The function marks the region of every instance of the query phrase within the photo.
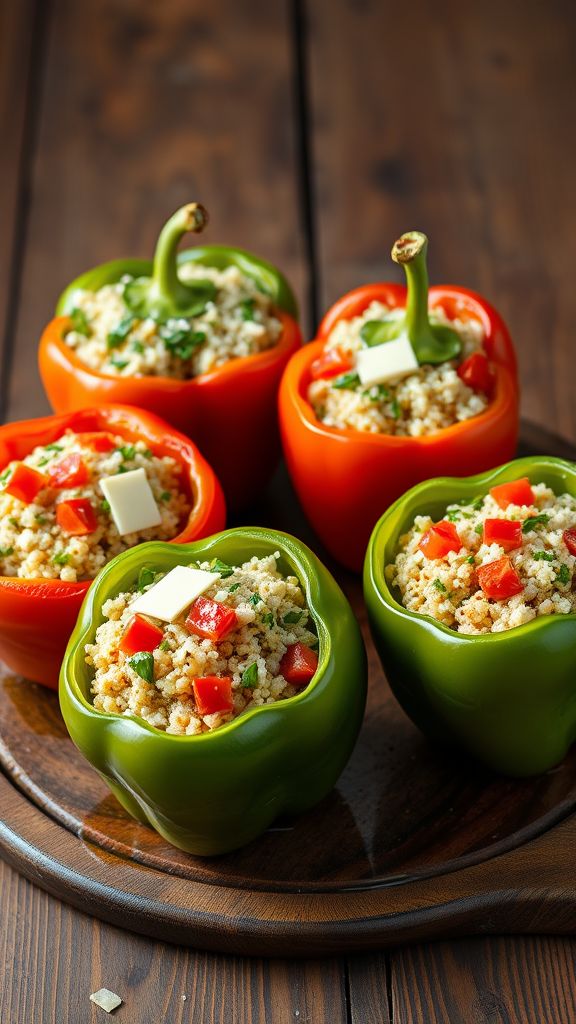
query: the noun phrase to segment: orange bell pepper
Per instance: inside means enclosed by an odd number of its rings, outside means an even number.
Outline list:
[[[355,571],[360,571],[371,530],[384,510],[406,490],[431,476],[462,476],[478,473],[513,457],[517,441],[519,394],[515,353],[508,330],[497,311],[480,295],[458,286],[431,287],[428,293],[429,308],[441,307],[449,318],[473,318],[480,321],[484,329],[484,349],[493,373],[490,403],[481,414],[422,437],[385,435],[330,427],[318,420],[306,394],[313,375],[312,366],[321,358],[326,340],[337,323],[360,315],[375,300],[393,309],[407,307],[407,288],[393,283],[378,283],[356,288],[338,300],[322,320],[316,339],[292,356],[283,376],[279,396],[280,423],[284,451],[291,477],[306,515],[329,552],[342,564]]]
[[[155,454],[172,456],[182,468],[182,482],[195,500],[184,528],[171,542],[177,544],[187,543],[221,530],[225,523],[225,506],[221,487],[213,471],[192,442],[156,416],[138,409],[115,406],[102,407],[8,424],[0,428],[0,468],[15,460],[21,460],[37,446],[53,443],[69,428],[78,433],[104,431],[119,435],[129,441],[143,440]],[[0,576],[0,656],[13,671],[52,688],[57,687],[60,664],[90,581],[70,583],[54,579],[28,579]]]

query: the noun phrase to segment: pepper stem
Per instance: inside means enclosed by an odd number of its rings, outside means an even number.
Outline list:
[[[437,364],[459,357],[461,350],[461,342],[457,333],[450,328],[430,323],[428,308],[428,292],[429,284],[426,257],[428,242],[427,235],[418,231],[412,231],[402,235],[394,244],[391,253],[392,259],[403,267],[406,274],[408,291],[405,317],[403,328],[409,338],[419,363],[424,364]]]
[[[208,224],[208,213],[200,203],[189,203],[177,210],[164,225],[158,239],[154,256],[154,267],[153,271],[154,289],[161,303],[183,309],[195,300],[195,293],[180,280],[177,271],[177,249],[182,236],[189,232],[200,233]]]

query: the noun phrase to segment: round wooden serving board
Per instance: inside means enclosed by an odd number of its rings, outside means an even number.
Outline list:
[[[360,619],[369,653],[370,681],[367,715],[354,753],[334,792],[317,808],[298,819],[278,821],[263,837],[236,853],[210,859],[193,858],[171,847],[152,830],[129,818],[69,739],[60,716],[56,694],[5,672],[0,677],[0,854],[25,875],[64,900],[105,920],[166,940],[234,953],[301,955],[366,949],[416,938],[475,932],[570,931],[576,906],[576,879],[571,848],[576,837],[576,748],[558,768],[537,779],[516,781],[497,777],[465,758],[433,747],[415,729],[392,699],[368,633],[360,581],[331,565]],[[247,518],[298,534],[323,556],[303,517],[283,471],[275,481],[266,505]],[[521,451],[575,457],[571,446],[524,423]]]

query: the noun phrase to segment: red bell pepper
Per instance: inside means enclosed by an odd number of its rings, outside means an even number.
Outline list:
[[[313,363],[310,368],[311,376],[313,380],[320,379],[329,379],[335,377],[348,371],[352,368],[353,363],[350,355],[337,348],[325,350]]]
[[[230,677],[207,676],[193,679],[193,689],[198,712],[202,716],[233,710],[232,681]]]
[[[353,570],[360,570],[371,529],[384,510],[410,487],[432,476],[461,476],[478,473],[513,457],[517,442],[519,397],[516,358],[510,335],[501,317],[484,298],[466,289],[454,286],[430,287],[428,295],[430,309],[441,308],[449,319],[468,318],[481,322],[484,333],[483,349],[495,376],[488,407],[479,415],[422,437],[396,436],[329,427],[318,419],[307,397],[314,362],[323,355],[325,343],[337,323],[360,315],[376,300],[391,309],[407,308],[408,290],[399,284],[380,283],[357,288],[340,299],[323,318],[315,340],[293,355],[286,369],[280,386],[280,423],[286,461],[302,506],[324,545],[337,560]]]
[[[95,431],[91,432],[85,432],[78,435],[78,442],[84,446],[90,447],[95,451],[99,453],[104,453],[112,451],[116,446],[114,439],[109,433],[102,431]]]
[[[73,452],[48,467],[48,475],[51,486],[59,489],[80,487],[89,481],[89,471],[80,453]]]
[[[97,526],[97,518],[93,507],[88,499],[70,499],[72,500],[59,502],[56,507],[56,519],[58,524],[64,532],[71,536],[79,536],[93,533]]]
[[[317,670],[318,662],[318,655],[310,648],[302,643],[298,642],[288,646],[280,662],[279,670],[281,675],[296,689],[301,689],[308,685]]]
[[[463,382],[474,391],[486,394],[490,394],[493,386],[493,376],[487,356],[481,352],[473,353],[459,365],[457,371],[458,375]]]
[[[571,528],[573,529],[568,529],[563,532],[563,541],[571,555],[576,555],[576,528]]]
[[[211,599],[200,596],[194,602],[185,621],[186,628],[192,633],[201,637],[217,642],[221,640],[237,626],[238,620],[235,610]]]
[[[132,655],[143,651],[152,652],[161,642],[163,638],[163,630],[139,614],[135,614],[128,625],[121,639],[119,646],[120,650],[127,655]]]
[[[32,503],[40,491],[48,485],[47,477],[38,471],[22,462],[18,462],[15,466],[3,488],[4,493],[10,494],[13,497],[27,504]]]
[[[103,406],[67,414],[8,424],[0,428],[0,469],[13,461],[22,459],[38,446],[54,443],[69,429],[76,433],[103,432],[121,436],[129,444],[141,439],[158,456],[172,456],[182,471],[182,485],[194,500],[189,516],[181,531],[170,543],[187,543],[221,530],[225,522],[224,500],[220,486],[212,470],[192,442],[158,417],[138,409],[115,406]],[[90,584],[89,580],[71,583],[56,579],[31,579],[0,577],[0,656],[14,672],[53,688],[57,687],[59,670],[68,639],[76,622],[80,607]]]
[[[418,547],[428,559],[439,559],[444,557],[451,551],[458,552],[463,545],[456,528],[453,523],[446,520],[442,520],[431,527],[424,533]]]
[[[484,521],[483,542],[489,545],[495,543],[502,547],[505,551],[513,550],[521,546],[522,542],[522,523],[503,519],[487,519]]]
[[[478,581],[482,590],[486,597],[496,600],[505,600],[522,591],[525,587],[507,555],[499,559],[481,566],[477,570]]]
[[[502,509],[506,509],[509,505],[526,506],[530,506],[534,504],[534,494],[528,478],[525,477],[518,480],[496,486],[490,489],[490,494]]]

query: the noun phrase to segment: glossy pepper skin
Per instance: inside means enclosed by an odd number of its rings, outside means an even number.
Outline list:
[[[171,455],[182,466],[184,483],[197,497],[184,528],[170,543],[179,545],[221,529],[225,521],[225,507],[221,487],[212,470],[191,441],[154,415],[133,408],[113,406],[102,406],[69,414],[11,423],[0,428],[0,467],[4,467],[12,460],[21,459],[37,446],[53,443],[68,427],[76,432],[109,431],[131,441],[144,440],[156,455]],[[71,583],[54,579],[26,579],[0,576],[0,656],[13,671],[56,690],[62,657],[91,581]]]
[[[566,491],[576,496],[576,465],[550,456],[519,459],[489,472],[464,479],[440,478],[416,486],[397,501],[379,520],[369,541],[364,570],[364,592],[373,636],[392,690],[405,711],[424,732],[439,741],[460,746],[498,772],[517,777],[541,774],[556,765],[565,755],[576,735],[576,614],[541,616],[521,626],[499,633],[466,636],[452,630],[428,616],[412,613],[402,606],[386,580],[384,567],[392,563],[399,547],[399,538],[410,528],[416,514],[440,515],[449,503],[487,493],[492,486],[527,476],[532,483],[544,482],[558,494]]]
[[[366,700],[366,658],[359,627],[346,598],[324,566],[303,543],[285,534],[260,528],[237,528],[180,548],[152,542],[120,555],[104,569],[89,591],[63,663],[60,685],[61,710],[73,741],[102,776],[129,814],[155,828],[166,840],[193,854],[214,855],[245,845],[265,830],[279,814],[297,814],[314,805],[332,788],[349,757],[359,730]],[[90,671],[84,660],[84,644],[93,640],[97,626],[103,621],[102,605],[109,596],[134,586],[141,565],[153,565],[167,571],[179,564],[218,557],[229,564],[240,563],[255,555],[260,557],[280,551],[279,568],[300,578],[319,639],[319,664],[314,678],[307,688],[287,700],[253,709],[214,732],[191,737],[167,735],[135,717],[96,712],[89,701]]]
[[[244,250],[218,245],[198,247],[175,254],[177,243],[186,230],[201,230],[206,221],[196,225],[176,218],[185,211],[198,210],[198,204],[189,204],[170,218],[159,239],[154,261],[137,259],[115,260],[96,267],[77,277],[59,297],[55,317],[47,326],[40,341],[39,366],[46,393],[55,411],[64,412],[99,403],[132,404],[155,413],[192,438],[214,468],[222,484],[229,507],[237,508],[252,502],[274,470],[280,453],[275,402],[281,374],[290,356],[302,345],[296,301],[286,280],[276,267]],[[74,307],[74,293],[79,289],[95,290],[118,281],[127,274],[139,279],[153,274],[164,282],[168,294],[180,286],[176,268],[190,262],[222,269],[232,265],[257,282],[273,301],[283,330],[279,342],[269,350],[233,360],[203,375],[184,381],[166,377],[126,377],[101,373],[88,368],[63,341],[63,335],[70,326],[67,316]],[[178,316],[177,305],[169,311]]]
[[[328,427],[317,418],[307,396],[313,362],[320,357],[325,343],[337,323],[360,315],[375,300],[393,309],[407,308],[407,288],[390,282],[359,287],[343,296],[324,316],[316,339],[292,356],[282,379],[279,398],[281,432],[285,456],[294,485],[309,520],[329,552],[346,567],[360,572],[371,530],[381,513],[406,490],[420,481],[439,474],[462,475],[487,469],[514,455],[518,431],[518,388],[516,359],[509,332],[496,310],[480,295],[458,286],[436,286],[428,290],[429,309],[441,307],[449,318],[466,317],[481,321],[485,334],[484,349],[494,369],[493,391],[487,409],[479,415],[423,437],[394,436]],[[436,359],[424,337],[421,356]]]

